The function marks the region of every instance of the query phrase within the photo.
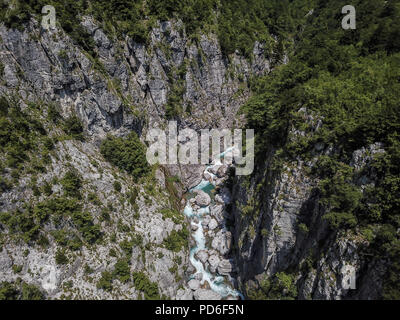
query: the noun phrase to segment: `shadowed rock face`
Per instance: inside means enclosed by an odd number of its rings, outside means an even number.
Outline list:
[[[270,169],[275,150],[270,147],[263,164],[256,170],[257,174],[252,178],[250,184],[244,182],[242,178],[238,178],[234,184],[232,198],[236,200],[233,204],[234,230],[233,235],[234,245],[237,249],[235,257],[238,269],[238,280],[244,293],[245,284],[257,289],[263,280],[279,272],[291,272],[296,282],[299,299],[379,299],[385,272],[384,262],[362,256],[359,251],[367,244],[366,240],[349,232],[336,232],[330,228],[327,221],[321,217],[327,212],[319,203],[320,195],[316,188],[318,180],[310,177],[307,173],[321,155],[328,155],[336,152],[332,148],[316,146],[314,159],[308,163],[301,161],[285,162],[281,171],[277,172]],[[363,188],[375,181],[376,176],[369,166],[370,154],[385,152],[380,143],[355,151],[349,164],[360,172],[367,172],[353,182]],[[356,272],[356,290],[350,290],[343,285],[344,274],[341,269],[345,266],[351,266]],[[298,112],[307,116],[314,130],[318,130],[323,122],[302,108]],[[260,203],[259,211],[245,215],[243,208],[254,200]],[[255,190],[262,180],[264,182],[258,195]],[[301,228],[301,224],[307,225],[307,230]],[[301,132],[291,132],[295,135],[301,135]]]

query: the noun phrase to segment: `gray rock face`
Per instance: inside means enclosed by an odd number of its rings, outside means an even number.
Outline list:
[[[232,204],[235,223],[234,238],[236,250],[235,263],[238,268],[238,278],[239,286],[258,287],[253,280],[261,281],[279,272],[285,271],[290,266],[301,266],[311,259],[310,252],[312,252],[313,266],[306,274],[299,269],[292,273],[298,288],[298,299],[341,299],[345,298],[356,299],[361,297],[371,299],[379,298],[383,276],[383,264],[379,261],[368,262],[359,256],[359,249],[368,244],[363,236],[345,232],[334,233],[329,227],[326,220],[322,218],[326,212],[319,204],[320,195],[315,189],[318,183],[306,174],[321,155],[329,155],[336,152],[334,148],[320,145],[314,148],[314,159],[306,163],[300,160],[285,163],[280,173],[276,175],[271,175],[269,169],[274,157],[274,151],[270,150],[266,153],[264,167],[258,168],[256,176],[248,186],[241,185],[241,178],[236,182],[231,198],[227,192],[224,196],[236,200]],[[365,185],[374,183],[374,172],[369,167],[369,154],[385,152],[382,144],[375,144],[355,152],[350,163],[358,172],[361,168],[367,168],[365,176],[357,179],[354,183],[363,189]],[[355,290],[348,290],[343,285],[344,274],[342,270],[346,267],[353,269],[358,276],[361,270],[366,270]],[[254,220],[243,215],[243,208],[253,201],[264,204]],[[298,110],[315,131],[322,127],[321,119],[304,109]],[[268,181],[268,188],[256,196],[255,190],[261,181]],[[289,139],[304,133],[292,131]],[[300,222],[307,226],[308,232],[301,231]],[[223,242],[215,240],[215,249]],[[324,243],[323,247],[316,247],[316,243]],[[222,195],[215,200],[222,203]]]
[[[193,292],[189,289],[183,290],[185,289],[178,289],[176,296],[176,300],[193,300]]]
[[[200,281],[195,279],[191,279],[188,283],[188,286],[191,290],[195,291],[199,289],[200,287]]]

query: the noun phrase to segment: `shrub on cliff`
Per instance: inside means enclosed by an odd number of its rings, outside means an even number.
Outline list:
[[[126,138],[109,136],[102,142],[100,150],[105,159],[117,167],[126,171],[134,177],[139,178],[145,176],[149,171],[149,166],[146,159],[145,150],[145,146],[141,142],[135,132],[131,132]]]

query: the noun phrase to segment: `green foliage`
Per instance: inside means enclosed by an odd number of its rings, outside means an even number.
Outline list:
[[[19,292],[16,287],[12,283],[6,282],[1,282],[0,285],[0,300],[17,300],[19,295]]]
[[[32,284],[28,284],[24,282],[18,281],[14,283],[6,282],[0,282],[0,300],[43,300],[45,297],[43,293],[41,292],[39,288]]]
[[[56,251],[55,260],[57,264],[62,265],[68,264],[68,259],[66,255],[64,250],[60,249],[59,249]]]
[[[182,227],[182,229],[178,231],[174,230],[172,230],[168,237],[164,239],[163,243],[164,243],[166,249],[176,252],[178,252],[182,250],[183,249],[188,247],[188,242],[189,234],[188,230],[184,227]]]
[[[44,295],[37,286],[29,284],[23,283],[22,286],[22,300],[42,300],[44,299]]]
[[[6,212],[0,213],[0,222],[9,228],[11,232],[17,236],[20,235],[24,241],[28,242],[37,240],[41,229],[51,216],[56,226],[62,224],[62,220],[71,219],[83,239],[88,243],[95,243],[101,237],[100,226],[94,223],[90,213],[81,211],[81,207],[77,200],[60,197],[56,198],[50,198],[33,206],[28,206],[22,210],[17,209],[15,212]],[[53,232],[57,242],[67,246],[74,250],[81,246],[81,241],[74,236],[61,231]]]
[[[176,119],[180,116],[182,115],[183,111],[182,105],[183,101],[184,87],[181,83],[181,85],[175,83],[172,88],[171,92],[168,95],[168,99],[166,107],[165,115],[168,120]]]
[[[159,300],[160,298],[159,291],[157,283],[153,282],[151,282],[147,276],[142,272],[133,272],[132,277],[134,284],[135,288],[140,291],[144,291],[144,296],[146,300]]]
[[[120,182],[118,181],[114,181],[113,186],[115,191],[117,192],[121,192],[122,187]]]
[[[127,257],[131,257],[132,255],[132,249],[134,245],[132,241],[124,240],[119,243],[120,248],[123,250],[123,251]]]
[[[93,219],[90,213],[88,212],[86,212],[76,211],[72,213],[72,219],[75,225],[80,232],[84,240],[88,243],[92,244],[96,242],[101,236],[100,226],[96,224],[93,223]]]
[[[102,289],[106,291],[111,292],[112,290],[112,281],[113,277],[111,273],[108,271],[104,271],[103,273],[102,271],[101,277],[96,285],[98,289]]]
[[[65,195],[70,197],[74,197],[79,199],[81,198],[81,194],[80,190],[82,186],[82,182],[83,182],[82,178],[78,171],[71,169],[63,176],[63,177],[60,181],[60,182],[63,187]]]
[[[184,220],[184,219],[181,213],[178,211],[174,209],[170,208],[165,208],[161,209],[162,216],[164,220],[168,218],[169,218],[176,224],[181,224]]]
[[[271,279],[265,278],[260,284],[259,289],[251,289],[247,291],[247,295],[248,295],[250,299],[259,300],[294,300],[297,296],[297,290],[295,282],[295,276],[284,272],[279,272],[274,275]]]
[[[5,97],[0,97],[0,153],[6,155],[6,166],[13,168],[20,168],[23,163],[30,159],[29,152],[35,150],[39,150],[40,146],[39,141],[40,137],[46,136],[46,131],[40,121],[33,117],[25,111],[22,111],[18,105],[14,102],[9,102]]]
[[[136,133],[132,132],[125,138],[109,136],[102,142],[100,149],[103,156],[110,162],[119,168],[125,170],[133,176],[133,177],[138,178],[142,177],[149,173],[149,166],[146,159],[145,151],[145,147],[140,141]]]
[[[306,224],[302,223],[300,225],[299,223],[299,227],[298,225],[300,231],[304,234],[308,234],[309,233],[309,229]]]
[[[125,259],[119,259],[116,263],[114,267],[113,276],[117,278],[122,282],[125,283],[129,281],[130,279],[130,267],[128,261]]]
[[[79,140],[82,141],[84,140],[83,130],[83,126],[82,121],[75,115],[73,115],[64,120],[63,127],[62,125],[63,129],[66,133],[68,135],[73,139]]]

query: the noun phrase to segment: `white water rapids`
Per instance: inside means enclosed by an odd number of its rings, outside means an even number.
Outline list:
[[[196,210],[193,209],[189,201],[187,201],[187,204],[184,210],[184,214],[189,218],[191,224],[197,226],[197,230],[192,233],[192,235],[197,245],[191,248],[189,259],[196,270],[195,274],[200,273],[202,275],[200,283],[203,285],[206,280],[209,284],[211,289],[212,290],[224,298],[230,296],[243,298],[243,295],[238,291],[232,288],[230,284],[226,282],[224,277],[218,274],[215,276],[205,269],[203,263],[195,258],[196,253],[202,250],[207,250],[203,226],[202,225],[203,217],[210,214],[210,205]],[[220,158],[232,151],[232,147],[219,155],[214,164],[209,166],[205,169],[204,173],[208,173],[211,177],[210,181],[203,179],[197,186],[190,190],[191,194],[195,190],[201,190],[209,194],[215,187],[215,180],[216,176],[208,170],[215,166],[221,166]],[[195,275],[191,276],[194,279]]]

